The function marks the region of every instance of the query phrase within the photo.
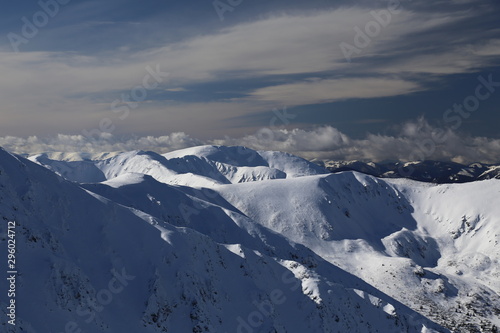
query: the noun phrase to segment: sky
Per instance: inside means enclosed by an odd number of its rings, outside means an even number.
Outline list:
[[[223,144],[246,145],[253,148],[284,150],[310,158],[357,159],[378,161],[436,159],[467,163],[475,161],[497,163],[500,159],[500,5],[496,0],[444,0],[438,1],[402,0],[379,1],[289,0],[239,0],[131,1],[42,0],[9,2],[0,13],[0,128],[0,146],[21,153],[61,150],[148,149],[167,151],[198,144]]]

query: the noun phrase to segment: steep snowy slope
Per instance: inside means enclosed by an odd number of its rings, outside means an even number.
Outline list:
[[[11,155],[0,149],[0,246],[5,252],[8,221],[16,223],[16,327],[7,323],[5,298],[0,299],[2,331],[16,332],[129,332],[419,332],[446,331],[368,284],[320,257],[305,247],[291,243],[283,236],[271,231],[244,215],[230,203],[215,195],[210,197],[203,191],[170,186],[143,175],[123,174],[118,178],[88,188],[109,198],[90,192],[27,160]],[[185,216],[181,211],[183,202],[195,210],[188,217],[188,225],[175,227]],[[0,292],[5,296],[8,286],[3,280]],[[7,272],[6,261],[1,260],[0,269]],[[225,245],[216,240],[217,235],[225,237]],[[119,167],[111,164],[106,172]],[[201,215],[197,221],[192,215]]]
[[[437,186],[404,180],[386,181],[357,173],[348,172],[339,174],[304,177],[291,180],[219,186],[215,190],[242,212],[262,225],[283,235],[289,239],[310,248],[325,259],[356,275],[418,311],[459,332],[469,332],[482,327],[487,331],[500,324],[498,317],[500,309],[500,274],[499,263],[500,207],[498,199],[500,191],[500,181],[492,180],[475,183]]]

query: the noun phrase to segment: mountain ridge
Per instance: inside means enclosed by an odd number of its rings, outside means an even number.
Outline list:
[[[452,183],[463,183],[496,178],[500,180],[500,165],[477,163],[473,163],[466,165],[453,162],[434,161],[430,160],[410,162],[385,162],[377,163],[371,162],[351,161],[314,160],[317,164],[324,167],[333,173],[345,171],[355,171],[381,178],[406,178],[423,182],[428,182],[441,184]]]

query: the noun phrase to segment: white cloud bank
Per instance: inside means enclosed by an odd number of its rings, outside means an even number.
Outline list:
[[[59,134],[55,137],[44,138],[35,136],[31,136],[27,138],[23,138],[11,136],[0,137],[0,146],[9,151],[20,154],[33,154],[47,152],[81,152],[94,154],[95,153],[124,151],[139,150],[151,150],[161,152],[166,152],[175,150],[204,144],[202,141],[192,138],[184,133],[179,132],[168,135],[156,137],[151,136],[123,139],[122,140],[109,134],[104,134],[98,139],[94,139],[90,140],[82,135],[71,135]]]
[[[309,159],[358,160],[379,162],[386,160],[414,161],[419,160],[438,160],[465,163],[479,162],[488,163],[500,163],[500,139],[480,137],[461,136],[452,130],[433,127],[423,119],[404,124],[395,136],[375,134],[368,134],[364,139],[352,139],[337,129],[330,126],[319,127],[311,130],[297,129],[290,130],[262,128],[254,134],[238,138],[227,137],[215,140],[199,140],[181,132],[159,137],[151,136],[121,139],[110,135],[91,141],[80,135],[60,135],[50,138],[31,137],[25,138],[8,136],[0,138],[0,146],[12,152],[27,154],[46,152],[79,152],[94,153],[137,150],[151,150],[161,153],[204,144],[227,145],[241,145],[260,150],[276,150],[289,152]]]
[[[344,78],[342,79],[333,79],[325,80],[313,79],[306,81],[267,87],[258,89],[251,93],[251,99],[293,106],[332,102],[342,100],[354,98],[368,98],[385,97],[402,95],[411,93],[422,89],[418,84],[399,79],[387,78]]]

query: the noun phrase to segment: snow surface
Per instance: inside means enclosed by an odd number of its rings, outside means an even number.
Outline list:
[[[276,152],[259,152],[241,147],[200,146],[162,155],[138,151],[87,158],[53,158],[57,155],[37,155],[29,158],[45,168],[0,149],[0,213],[2,217],[0,240],[5,250],[7,220],[16,221],[18,268],[18,325],[14,328],[6,323],[6,316],[2,314],[0,324],[10,332],[62,332],[73,324],[84,332],[446,332],[493,332],[494,325],[499,328],[500,290],[499,249],[500,181],[495,179],[465,184],[435,185],[400,179],[380,179],[354,172],[330,174],[324,169],[292,155]],[[113,275],[124,270],[132,277],[119,293],[111,293]],[[113,295],[110,304],[92,304],[105,294]],[[1,298],[1,309],[6,312],[6,302]],[[1,261],[0,269],[6,271],[6,262]],[[0,293],[7,294],[3,284]]]

